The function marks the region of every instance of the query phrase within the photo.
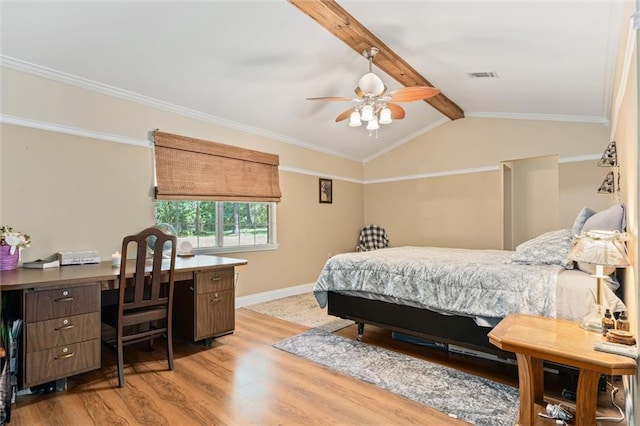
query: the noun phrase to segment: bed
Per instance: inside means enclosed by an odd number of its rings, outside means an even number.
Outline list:
[[[328,314],[353,320],[358,324],[358,340],[362,339],[366,323],[437,342],[452,344],[505,357],[504,353],[488,342],[487,332],[509,313],[525,313],[578,321],[588,313],[595,300],[596,279],[586,273],[575,268],[566,258],[574,232],[568,229],[548,232],[520,245],[515,251],[462,249],[431,247],[396,247],[364,252],[337,255],[327,261],[314,287],[314,294],[321,307],[328,306]],[[615,292],[619,284],[611,278],[604,287],[604,305],[614,313],[627,309]]]

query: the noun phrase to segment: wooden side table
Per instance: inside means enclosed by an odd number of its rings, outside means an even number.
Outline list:
[[[591,426],[596,424],[597,387],[600,375],[634,375],[637,368],[636,360],[624,356],[596,351],[592,348],[595,342],[605,340],[602,335],[582,329],[574,322],[543,317],[519,314],[511,314],[502,320],[488,335],[489,341],[500,349],[516,353],[518,366],[520,401],[518,425],[527,426],[535,425],[540,418],[538,412],[545,413],[544,392],[543,362],[548,361],[577,368],[579,372],[577,389],[575,426],[587,425]]]

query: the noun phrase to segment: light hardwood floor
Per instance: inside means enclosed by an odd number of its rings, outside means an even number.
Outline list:
[[[245,425],[298,425],[352,424],[381,425],[457,425],[466,424],[425,406],[359,381],[272,347],[273,343],[306,330],[308,328],[245,309],[237,309],[236,314],[236,329],[233,334],[217,338],[209,348],[180,342],[175,343],[175,371],[168,371],[162,343],[157,340],[154,353],[135,346],[125,349],[125,388],[117,388],[117,376],[113,352],[104,349],[102,369],[69,379],[69,390],[52,394],[21,396],[13,408],[11,425]],[[364,337],[367,342],[454,367],[517,387],[517,367],[457,355],[392,340],[388,331],[367,326]],[[354,339],[356,331],[354,325],[337,333]]]

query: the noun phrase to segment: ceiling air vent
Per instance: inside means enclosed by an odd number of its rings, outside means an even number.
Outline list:
[[[468,74],[470,78],[498,78],[498,74],[495,72],[470,72],[466,74]]]

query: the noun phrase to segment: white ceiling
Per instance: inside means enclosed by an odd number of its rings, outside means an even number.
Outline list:
[[[1,50],[3,66],[59,77],[125,97],[138,97],[233,127],[363,162],[449,120],[425,102],[403,103],[407,118],[382,126],[376,138],[363,128],[349,128],[346,121],[335,124],[334,117],[350,107],[350,103],[309,101],[304,98],[318,96],[352,96],[360,76],[367,71],[367,61],[287,1],[47,1],[1,1]],[[546,119],[607,123],[612,94],[612,84],[619,34],[625,21],[620,1],[344,1],[338,3],[466,112],[466,117],[477,116]],[[468,72],[496,71],[499,79],[470,79]],[[402,86],[373,66],[391,91]]]

